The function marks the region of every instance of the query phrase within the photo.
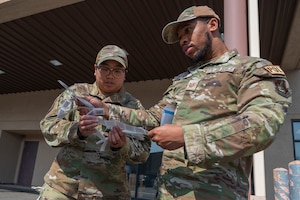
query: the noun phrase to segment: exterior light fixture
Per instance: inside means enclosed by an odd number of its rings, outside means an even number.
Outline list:
[[[52,65],[56,66],[60,66],[63,65],[60,61],[56,60],[51,60],[49,61]]]

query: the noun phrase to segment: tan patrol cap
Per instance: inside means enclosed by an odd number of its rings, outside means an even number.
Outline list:
[[[162,38],[165,43],[169,44],[173,44],[177,42],[178,42],[177,30],[178,26],[181,22],[189,21],[190,20],[195,19],[198,17],[213,17],[217,18],[220,23],[220,19],[219,17],[210,7],[206,6],[193,6],[184,10],[179,16],[177,20],[169,23],[163,28],[162,33]]]
[[[128,61],[127,57],[128,53],[123,49],[115,45],[106,45],[101,49],[97,55],[96,60],[96,62],[95,62],[97,66],[103,62],[107,60],[114,60],[118,62],[123,65],[126,70],[128,67]]]

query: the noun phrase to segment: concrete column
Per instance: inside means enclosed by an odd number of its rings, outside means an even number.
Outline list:
[[[244,55],[248,55],[247,28],[247,19],[246,4],[246,0],[228,0],[224,1],[224,40],[226,44],[229,49],[233,49],[236,48],[240,54]]]
[[[258,57],[260,56],[259,37],[258,14],[258,5],[257,0],[248,1],[248,19],[247,19],[246,4],[246,0],[225,0],[224,3],[224,40],[229,49],[236,48],[240,54],[244,55],[248,55]],[[254,154],[253,172],[254,176],[254,184],[255,196],[266,197],[265,187],[265,176],[264,169],[265,171],[264,160],[264,152],[262,151]],[[247,32],[249,33],[249,53],[248,50],[248,43]],[[249,31],[247,31],[247,20],[249,24]]]

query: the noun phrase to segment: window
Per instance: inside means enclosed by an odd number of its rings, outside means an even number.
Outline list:
[[[295,160],[300,160],[300,120],[293,120],[292,123],[293,140],[294,146],[294,154]]]

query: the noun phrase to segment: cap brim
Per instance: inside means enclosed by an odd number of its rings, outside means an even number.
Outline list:
[[[177,34],[178,28],[178,27],[180,24],[180,23],[192,20],[198,17],[195,17],[197,16],[186,19],[177,21],[174,21],[169,23],[163,28],[162,33],[162,38],[165,43],[169,44],[173,44],[179,41]]]
[[[100,59],[97,63],[96,62],[97,66],[104,62],[105,61],[110,60],[114,60],[118,62],[126,69],[127,69],[127,68],[126,64],[125,64],[123,59],[118,57],[106,57],[102,59]]]

